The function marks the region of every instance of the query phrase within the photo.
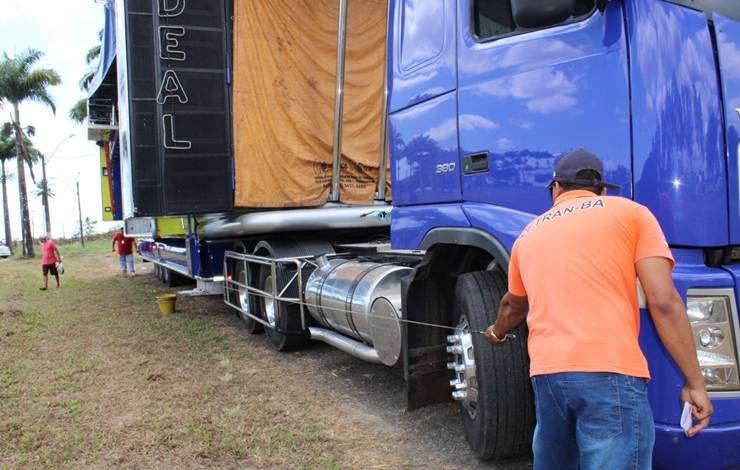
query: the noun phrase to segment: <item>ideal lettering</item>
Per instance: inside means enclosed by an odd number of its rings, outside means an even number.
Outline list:
[[[164,75],[157,98],[157,104],[163,104],[170,98],[176,98],[181,104],[185,104],[189,101],[187,95],[176,73],[172,70],[167,70]]]
[[[185,37],[185,28],[181,26],[160,26],[160,59],[182,61],[186,60],[186,53],[178,49],[180,45],[178,38]]]
[[[185,0],[159,0],[159,17],[175,17],[181,15],[185,8]]]
[[[173,114],[166,114],[162,116],[163,121],[164,141],[164,146],[166,149],[177,150],[187,150],[191,149],[192,145],[191,141],[184,140],[180,141],[176,140],[175,134],[174,119]]]

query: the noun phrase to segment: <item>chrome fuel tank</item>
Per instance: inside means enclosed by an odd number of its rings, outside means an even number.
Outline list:
[[[401,278],[410,272],[411,268],[395,265],[337,259],[325,263],[312,273],[306,284],[305,291],[305,299],[312,317],[323,326],[327,327],[371,345],[376,349],[382,362],[387,365],[395,365],[400,357],[402,343],[400,322],[401,314]]]

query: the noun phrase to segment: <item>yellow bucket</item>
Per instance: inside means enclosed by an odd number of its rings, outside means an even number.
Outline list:
[[[163,294],[157,296],[156,301],[161,315],[169,315],[175,311],[176,294]]]

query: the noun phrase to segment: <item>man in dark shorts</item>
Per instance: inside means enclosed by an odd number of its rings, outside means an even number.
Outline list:
[[[57,288],[60,288],[60,278],[56,267],[57,263],[61,262],[62,258],[59,253],[57,246],[52,240],[48,239],[46,235],[40,235],[40,241],[42,245],[42,270],[44,282],[44,286],[39,288],[42,290],[48,290],[48,276],[50,272],[56,279]]]

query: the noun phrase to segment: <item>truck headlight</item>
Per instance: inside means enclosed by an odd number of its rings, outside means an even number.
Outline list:
[[[692,295],[690,291],[687,301],[687,312],[694,336],[694,340],[700,367],[709,391],[733,390],[740,388],[740,375],[738,369],[738,363],[736,341],[734,334],[731,302],[734,297],[723,295]]]

